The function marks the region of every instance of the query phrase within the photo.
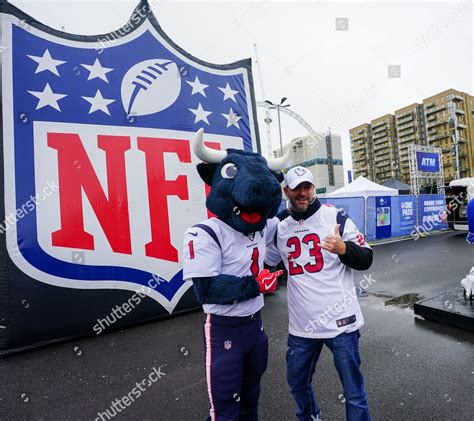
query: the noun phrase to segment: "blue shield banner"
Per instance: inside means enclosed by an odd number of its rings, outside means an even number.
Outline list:
[[[159,26],[146,1],[141,1],[125,26],[110,34],[98,36],[74,36],[46,27],[10,4],[1,3],[2,85],[5,219],[0,229],[5,236],[8,256],[22,275],[35,282],[63,288],[138,291],[158,305],[145,316],[151,318],[162,311],[172,313],[192,284],[182,280],[181,251],[183,234],[188,227],[210,216],[205,206],[208,189],[197,174],[196,165],[199,161],[192,152],[191,142],[198,128],[204,128],[206,145],[218,149],[236,148],[259,151],[258,135],[250,59],[226,65],[211,64],[194,57],[172,42]],[[9,289],[14,290],[19,279],[8,278]],[[187,307],[197,306],[191,298]]]

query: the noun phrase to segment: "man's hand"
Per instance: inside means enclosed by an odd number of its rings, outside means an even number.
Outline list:
[[[336,254],[341,255],[345,254],[346,250],[346,245],[342,239],[339,232],[340,225],[338,223],[334,230],[334,234],[326,236],[324,244],[318,244],[318,246],[327,251]]]
[[[258,275],[256,279],[259,285],[259,289],[261,293],[272,292],[276,290],[277,282],[277,277],[282,275],[284,271],[279,270],[272,273],[268,269],[263,269]]]

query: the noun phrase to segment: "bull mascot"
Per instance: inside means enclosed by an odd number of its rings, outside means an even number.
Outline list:
[[[218,151],[205,147],[203,140],[203,129],[199,129],[193,143],[193,150],[196,156],[204,162],[197,165],[198,172],[203,181],[211,187],[206,203],[206,208],[217,216],[206,220],[188,229],[184,237],[183,252],[183,279],[192,280],[196,297],[205,312],[204,335],[206,378],[210,403],[210,415],[206,420],[229,421],[258,420],[258,401],[260,393],[260,380],[267,367],[268,353],[268,340],[261,320],[260,311],[264,304],[262,293],[274,291],[281,271],[271,272],[263,267],[266,245],[273,237],[278,221],[276,216],[282,197],[280,182],[284,179],[281,171],[284,167],[290,152],[282,158],[267,160],[257,153],[233,149]]]

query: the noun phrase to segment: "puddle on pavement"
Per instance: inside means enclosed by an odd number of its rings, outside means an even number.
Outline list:
[[[393,297],[385,301],[385,306],[389,306],[390,305],[413,309],[414,303],[415,303],[420,300],[419,294],[411,293],[407,294],[405,294],[398,297]]]
[[[367,292],[362,296],[358,296],[361,298],[365,296],[374,297],[382,299],[384,305],[379,301],[380,304],[376,306],[381,309],[390,310],[394,310],[399,309],[407,311],[413,310],[414,304],[424,298],[417,293],[410,293],[395,297],[393,295],[386,292],[378,291],[380,292]]]

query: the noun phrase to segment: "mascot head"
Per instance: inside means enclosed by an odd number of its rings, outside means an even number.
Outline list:
[[[234,229],[245,234],[262,230],[265,226],[266,220],[276,215],[282,199],[280,183],[283,179],[282,171],[289,156],[290,151],[282,158],[267,160],[259,154],[235,149],[228,149],[224,151],[213,150],[205,146],[203,140],[203,128],[197,132],[193,145],[193,152],[204,162],[197,165],[198,172],[205,183],[212,187],[206,202],[207,208]]]

